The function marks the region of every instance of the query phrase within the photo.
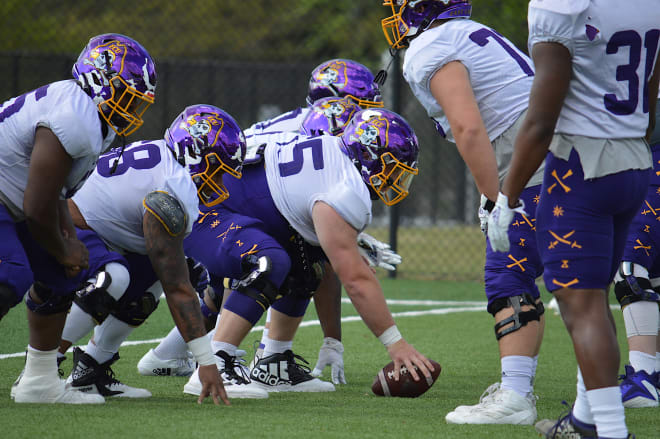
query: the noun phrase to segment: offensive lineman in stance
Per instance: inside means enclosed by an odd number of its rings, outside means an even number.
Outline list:
[[[298,325],[310,299],[290,293],[286,280],[292,266],[292,260],[288,250],[292,233],[302,245],[307,275],[312,279],[321,275],[314,268],[319,259],[313,252],[323,251],[345,287],[350,298],[367,325],[384,344],[395,363],[397,372],[403,364],[411,371],[415,364],[423,375],[428,376],[429,361],[402,339],[386,306],[378,281],[358,251],[357,236],[371,221],[371,198],[379,198],[391,206],[405,197],[412,177],[417,174],[418,145],[414,133],[402,118],[386,110],[364,110],[357,112],[341,137],[324,136],[313,138],[286,132],[264,150],[263,164],[245,166],[243,180],[226,182],[233,195],[224,204],[202,216],[194,233],[186,243],[186,253],[201,261],[214,260],[221,268],[208,268],[212,272],[223,272],[228,277],[236,280],[224,305],[212,343],[221,370],[236,362],[236,347],[271,304],[278,315]],[[252,387],[256,384],[267,391],[289,391],[310,381],[308,370],[296,362],[296,357],[286,343],[274,342],[251,371]],[[213,257],[195,252],[210,252]],[[209,240],[215,240],[216,245],[208,245]]]
[[[236,122],[222,110],[210,105],[192,105],[176,117],[162,140],[134,142],[122,151],[115,150],[101,157],[94,173],[70,204],[76,227],[92,231],[125,256],[121,264],[106,268],[87,289],[77,296],[63,334],[63,351],[95,327],[94,336],[84,350],[74,349],[74,365],[70,380],[72,387],[106,396],[149,397],[149,391],[129,387],[114,379],[109,366],[116,360],[118,348],[134,328],[142,323],[156,308],[161,290],[155,283],[161,284],[174,320],[200,367],[200,376],[203,386],[199,402],[210,393],[218,404],[218,395],[228,404],[210,348],[197,297],[189,279],[189,270],[183,250],[183,240],[190,232],[197,216],[199,203],[214,207],[229,196],[221,179],[225,173],[240,179],[245,149],[244,137]]]
[[[133,39],[117,34],[103,34],[92,38],[79,55],[72,72],[75,79],[52,83],[8,101],[0,107],[0,304],[0,318],[27,294],[26,301],[30,336],[24,373],[11,394],[17,403],[67,403],[71,404],[104,403],[104,398],[98,395],[89,395],[66,388],[57,375],[56,353],[67,312],[71,306],[72,292],[95,273],[107,260],[90,261],[89,254],[97,245],[104,245],[98,240],[87,240],[85,234],[76,233],[66,203],[81,186],[92,171],[100,154],[110,146],[116,135],[127,136],[143,125],[142,115],[153,102],[156,83],[155,66],[147,51]]]

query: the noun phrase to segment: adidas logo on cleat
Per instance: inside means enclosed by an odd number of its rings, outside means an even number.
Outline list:
[[[250,378],[251,378],[260,382],[266,384],[270,386],[276,386],[279,384],[288,384],[289,380],[280,379],[277,375],[273,375],[269,373],[264,370],[255,367],[250,373]],[[286,362],[283,362],[285,367],[286,367]]]
[[[170,368],[154,368],[153,370],[152,368],[152,373],[157,376],[168,376],[172,374],[172,369]]]

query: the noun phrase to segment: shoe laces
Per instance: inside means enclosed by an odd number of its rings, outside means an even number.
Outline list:
[[[57,360],[57,365],[58,367],[57,372],[59,376],[59,377],[63,379],[65,375],[63,370],[60,366],[63,361],[66,360],[66,356],[62,356],[64,357],[58,357]]]
[[[482,394],[479,400],[479,404],[481,405],[487,403],[491,400],[495,399],[500,390],[500,384],[501,383],[497,382],[488,387]]]
[[[104,378],[105,384],[111,386],[124,384],[119,381],[119,380],[115,378],[115,374],[111,367],[111,364],[117,361],[119,357],[118,353],[115,353],[111,359],[104,363],[99,365],[102,370],[103,375],[105,379]]]
[[[250,384],[249,374],[246,371],[246,361],[242,357],[223,355],[222,357],[224,361],[224,368],[219,372],[228,380],[233,381],[237,384]]]
[[[287,358],[287,368],[290,380],[291,381],[296,381],[297,378],[306,377],[311,377],[310,373],[311,369],[309,366],[309,362],[305,360],[302,356],[295,354],[290,350],[287,350],[284,354]],[[298,359],[301,362],[297,362]]]

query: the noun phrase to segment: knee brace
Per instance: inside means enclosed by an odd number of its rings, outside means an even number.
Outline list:
[[[116,311],[112,312],[113,316],[131,326],[137,327],[143,323],[156,309],[160,301],[149,290],[140,297],[125,303],[122,302]]]
[[[69,310],[73,301],[74,293],[70,293],[65,295],[57,295],[48,287],[40,282],[36,281],[33,285],[31,289],[26,296],[25,302],[28,309],[37,314],[46,315],[58,314]]]
[[[494,327],[495,335],[497,340],[508,334],[517,331],[532,321],[540,321],[540,316],[545,312],[542,303],[537,304],[532,296],[528,292],[521,295],[504,298],[500,298],[493,301],[488,307],[488,312],[494,316],[503,309],[511,307],[514,312],[511,316],[495,324]],[[527,305],[534,308],[527,311],[522,311],[521,306]],[[501,329],[510,324],[512,325],[505,329]]]
[[[310,299],[318,288],[324,275],[324,263],[327,259],[324,253],[320,247],[312,246],[305,241],[299,233],[295,232],[292,238],[293,248],[288,252],[292,260],[292,267],[282,287],[284,295],[289,294],[293,295],[300,299]]]
[[[93,282],[89,282],[85,287],[80,290],[76,291],[73,300],[80,308],[91,316],[97,324],[101,324],[107,317],[107,316],[117,308],[117,300],[108,293],[107,289],[112,282],[112,278],[108,272],[100,271],[97,275]]]
[[[631,303],[642,301],[647,301],[660,303],[660,294],[653,289],[650,279],[635,276],[634,271],[633,264],[629,262],[623,262],[620,267],[618,274],[623,280],[615,282],[615,293],[616,297],[619,302],[622,309]]]
[[[231,288],[236,291],[252,298],[262,307],[264,311],[270,307],[274,301],[282,297],[282,293],[278,287],[269,280],[268,275],[272,269],[272,264],[269,256],[264,256],[248,255],[241,260],[241,266],[243,273],[243,277],[239,280],[232,281]]]
[[[20,302],[20,300],[17,300],[16,294],[14,292],[9,286],[4,284],[0,284],[0,320],[7,314],[9,310]]]

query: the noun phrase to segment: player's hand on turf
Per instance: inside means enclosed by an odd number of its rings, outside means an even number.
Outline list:
[[[340,341],[330,337],[325,337],[321,349],[320,348],[318,359],[315,367],[311,373],[312,376],[319,377],[326,366],[331,366],[331,377],[333,384],[347,384],[344,373],[343,353],[344,349],[343,345]]]
[[[434,370],[433,366],[427,358],[416,350],[413,346],[406,342],[404,338],[387,347],[388,352],[395,365],[394,371],[395,373],[395,380],[398,381],[400,376],[400,369],[404,365],[416,382],[422,377],[418,374],[418,369],[423,376],[431,378],[431,370]]]
[[[524,204],[521,200],[520,205],[514,208],[509,207],[508,197],[500,192],[494,208],[489,217],[488,222],[488,229],[487,233],[490,244],[494,251],[505,252],[509,250],[510,246],[508,231],[510,225],[516,213],[526,215],[524,208]]]
[[[382,242],[363,232],[358,235],[357,241],[360,254],[366,259],[370,266],[383,268],[389,271],[395,270],[395,266],[401,263],[402,259],[401,256],[392,250],[389,244]]]
[[[202,384],[202,389],[197,403],[201,404],[206,397],[210,395],[216,405],[220,405],[220,398],[224,403],[226,405],[230,405],[230,403],[223,385],[215,363],[210,365],[202,366],[200,364],[198,372],[200,380]]]
[[[79,240],[75,237],[64,237],[64,253],[56,258],[59,264],[63,266],[67,277],[75,277],[84,269],[88,268],[89,258],[88,250],[84,243]]]

